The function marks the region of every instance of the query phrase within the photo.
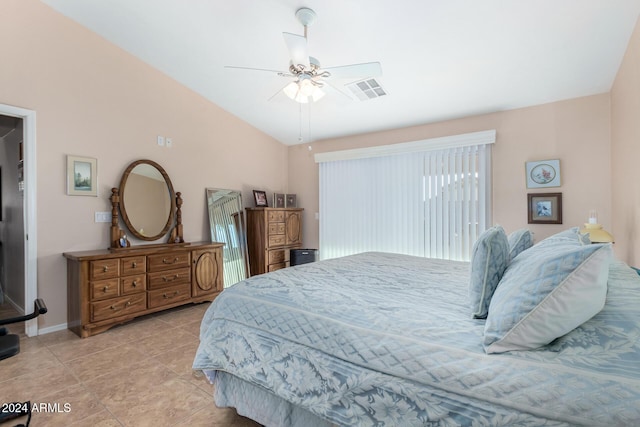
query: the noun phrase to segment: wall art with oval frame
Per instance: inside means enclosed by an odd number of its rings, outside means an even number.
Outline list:
[[[536,188],[559,187],[561,186],[560,170],[560,162],[557,158],[552,160],[532,161],[526,162],[525,167],[526,172],[527,188]]]

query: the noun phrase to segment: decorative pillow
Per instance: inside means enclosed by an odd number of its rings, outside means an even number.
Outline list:
[[[609,267],[612,257],[611,244],[580,246],[570,241],[544,245],[538,244],[525,251],[510,264],[491,300],[484,333],[484,345],[486,353],[498,353],[513,350],[523,350],[534,349],[545,345],[571,331],[595,315],[603,308],[606,298]]]
[[[497,225],[482,233],[474,244],[471,257],[470,272],[469,295],[473,318],[486,318],[490,301],[493,294],[509,262],[509,247],[508,240],[503,228]]]
[[[509,255],[510,261],[514,258],[520,253],[525,250],[533,246],[533,236],[530,230],[526,229],[521,229],[513,232],[508,236],[508,241],[510,250]]]
[[[579,245],[587,245],[591,244],[588,234],[581,234],[578,227],[573,227],[548,237],[542,240],[539,244],[548,244],[563,243],[573,243]]]

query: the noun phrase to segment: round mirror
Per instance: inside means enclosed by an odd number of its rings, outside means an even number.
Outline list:
[[[175,207],[174,191],[170,180],[164,169],[156,163],[150,160],[138,160],[129,165],[123,174],[119,189],[120,197],[120,206],[122,217],[131,234],[137,238],[149,241],[160,239],[167,233],[173,222]]]

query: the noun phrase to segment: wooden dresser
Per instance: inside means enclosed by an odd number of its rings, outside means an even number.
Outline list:
[[[87,337],[104,331],[115,325],[128,321],[136,317],[189,303],[211,301],[223,290],[222,243],[194,243],[179,245],[152,245],[114,251],[103,250],[63,253],[67,260],[68,328],[81,337]]]
[[[302,208],[246,208],[247,230],[247,242],[249,255],[250,275],[255,275],[277,270],[289,266],[289,250],[301,248],[302,242]]]

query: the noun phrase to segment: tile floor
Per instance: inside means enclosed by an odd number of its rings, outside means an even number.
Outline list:
[[[31,426],[85,426],[90,427],[133,426],[137,427],[188,426],[232,426],[255,427],[260,425],[240,416],[232,408],[216,408],[212,396],[212,387],[204,377],[193,372],[191,366],[199,341],[198,337],[200,321],[209,303],[186,306],[141,318],[92,337],[82,339],[67,330],[29,338],[24,335],[24,326],[20,324],[10,325],[8,330],[21,334],[21,351],[19,355],[0,361],[0,402],[31,401],[61,408],[59,412],[37,412],[32,415]],[[25,417],[2,424],[9,426],[26,421]],[[0,308],[0,318],[8,317],[6,311]]]

